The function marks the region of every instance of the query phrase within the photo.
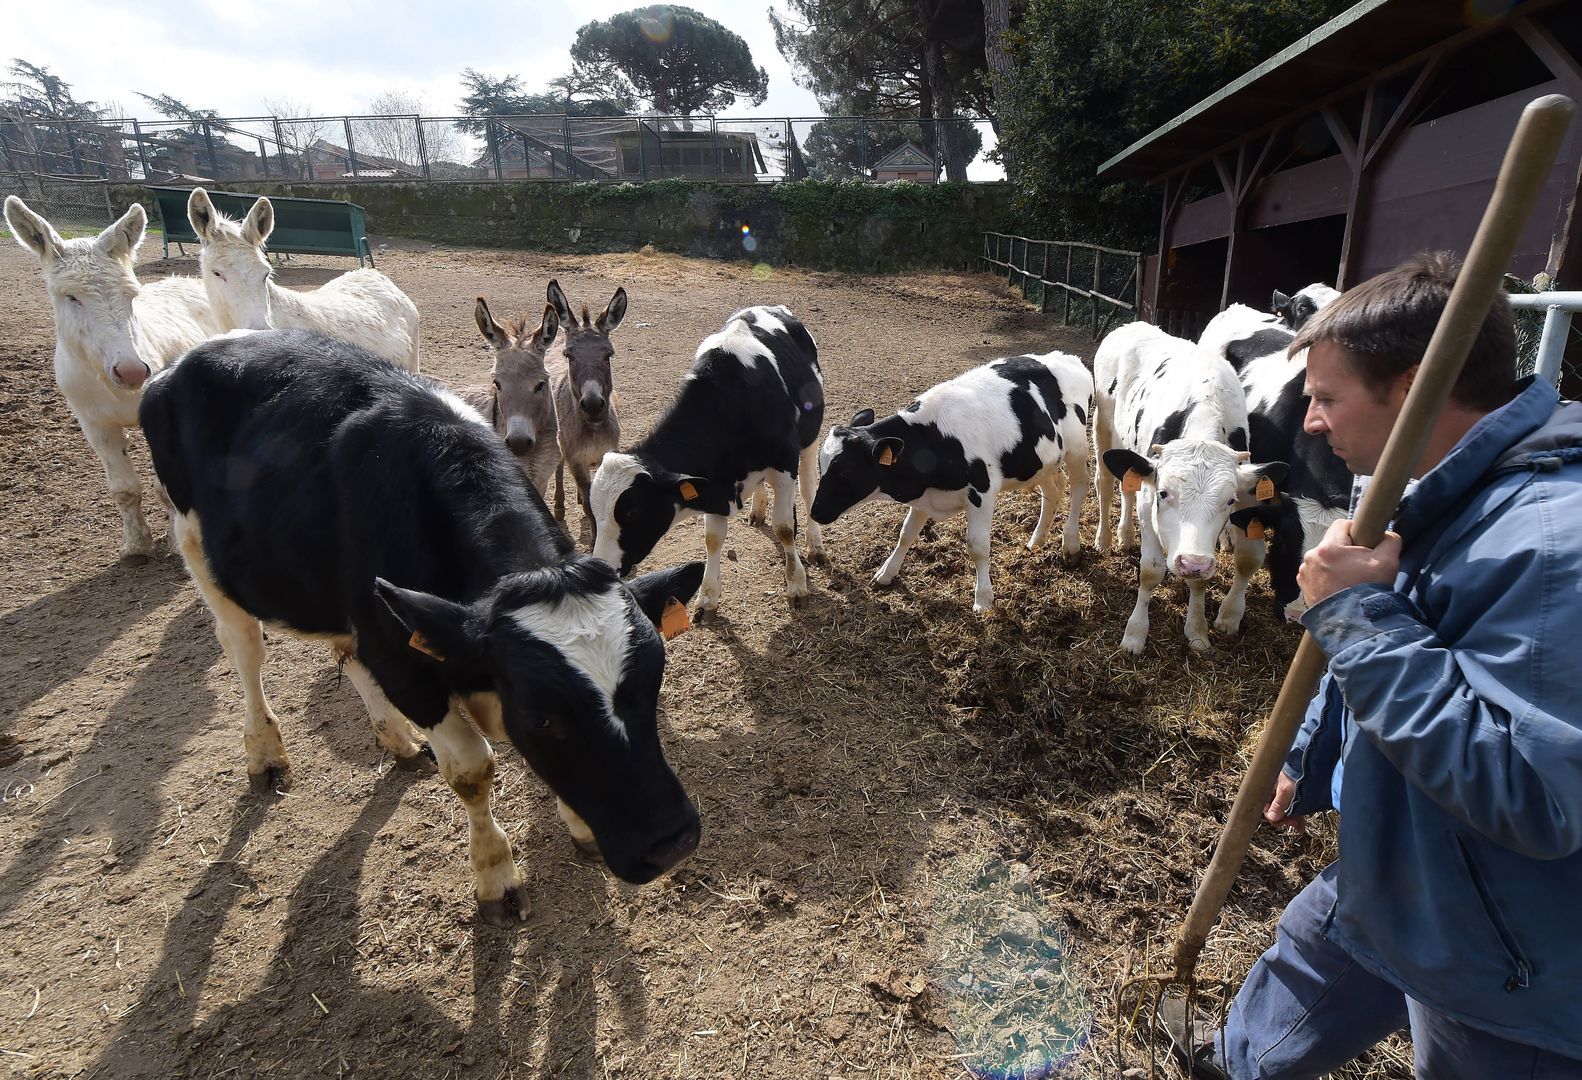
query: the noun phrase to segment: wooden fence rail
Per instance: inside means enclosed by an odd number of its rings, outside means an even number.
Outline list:
[[[1051,313],[1056,296],[1060,296],[1062,324],[1071,325],[1072,301],[1086,302],[1094,341],[1124,312],[1136,317],[1142,274],[1142,253],[1078,242],[1041,240],[997,232],[986,232],[980,263],[985,272],[1003,273],[1008,283],[1020,286],[1024,299],[1035,300],[1031,293],[1036,285],[1041,312]],[[1117,260],[1126,260],[1127,272],[1114,296],[1107,294],[1105,272]],[[1074,272],[1084,274],[1087,288],[1073,283]]]

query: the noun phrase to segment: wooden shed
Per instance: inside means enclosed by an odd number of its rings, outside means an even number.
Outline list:
[[[1183,336],[1196,337],[1207,319],[1231,301],[1267,308],[1273,288],[1291,291],[1315,280],[1347,288],[1426,248],[1466,253],[1489,196],[1516,119],[1530,99],[1558,91],[1582,102],[1582,4],[1572,0],[1364,0],[1143,138],[1100,166],[1101,178],[1145,178],[1162,188],[1159,251],[1145,261],[1141,316]],[[1582,289],[1582,222],[1577,221],[1578,170],[1582,160],[1582,124],[1573,124],[1510,270],[1529,282],[1543,274],[1554,289]]]

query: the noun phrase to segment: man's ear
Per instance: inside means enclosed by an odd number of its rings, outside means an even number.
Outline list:
[[[683,476],[676,479],[674,486],[674,496],[678,504],[684,508],[708,514],[731,515],[737,504],[735,486],[718,483],[698,476]]]
[[[871,425],[875,420],[876,416],[875,411],[871,408],[864,408],[854,414],[850,423],[850,427],[862,427]]]
[[[1123,479],[1128,472],[1135,472],[1142,477],[1150,476],[1155,472],[1153,463],[1147,458],[1130,450],[1118,448],[1106,450],[1103,456],[1103,464],[1117,479]]]
[[[664,630],[665,609],[673,602],[679,603],[684,609],[700,587],[704,571],[704,562],[694,561],[682,565],[641,575],[627,582],[640,609],[658,629]]]
[[[904,441],[898,438],[888,437],[874,441],[872,450],[874,462],[881,466],[886,467],[893,466],[899,459],[904,446]]]
[[[381,578],[375,578],[375,592],[390,612],[410,633],[409,648],[427,655],[447,665],[471,666],[477,654],[476,642],[468,627],[469,610],[466,606],[424,592],[400,588]]]

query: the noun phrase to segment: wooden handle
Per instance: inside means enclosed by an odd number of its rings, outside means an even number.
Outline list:
[[[1351,533],[1354,543],[1372,548],[1380,542],[1484,320],[1500,290],[1504,273],[1554,162],[1573,115],[1575,104],[1563,95],[1549,95],[1532,101],[1524,110],[1508,148],[1491,199],[1353,523]],[[1324,654],[1310,635],[1304,634],[1240,787],[1209,866],[1195,896],[1174,948],[1174,978],[1189,982],[1204,943],[1233,884],[1325,664]]]

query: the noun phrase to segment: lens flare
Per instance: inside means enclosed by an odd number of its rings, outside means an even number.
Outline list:
[[[766,262],[759,262],[753,267],[751,272],[753,277],[757,280],[762,281],[768,280],[772,274],[772,268]]]
[[[1057,915],[1045,909],[1032,874],[1022,865],[989,858],[965,856],[952,862],[939,879],[932,937],[938,948],[933,981],[947,1015],[946,1019],[961,1052],[959,1058],[972,1075],[989,1080],[1036,1080],[1056,1076],[1080,1054],[1092,1035],[1094,1011],[1086,995]]]
[[[669,41],[674,31],[674,15],[670,10],[663,8],[650,8],[638,17],[638,25],[642,34],[653,43],[662,45]]]

